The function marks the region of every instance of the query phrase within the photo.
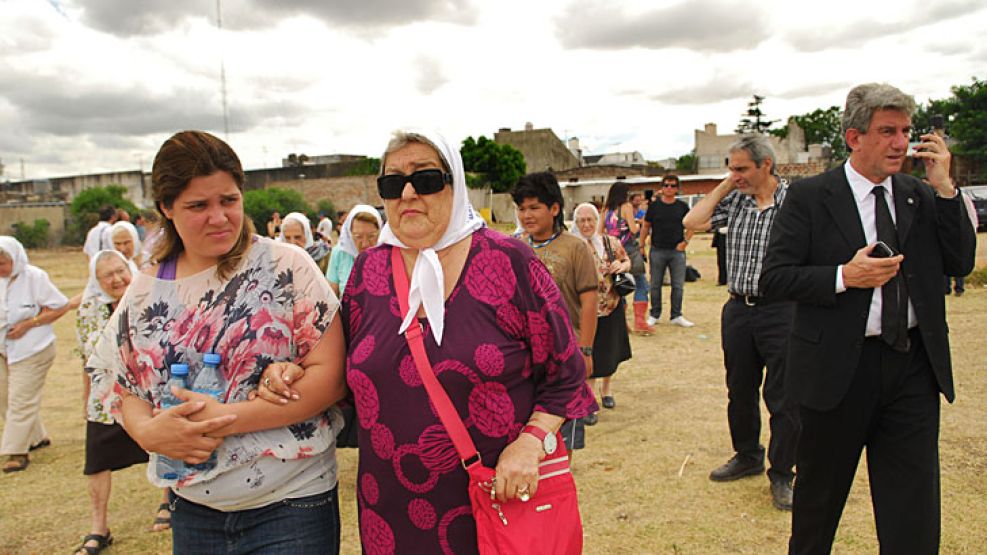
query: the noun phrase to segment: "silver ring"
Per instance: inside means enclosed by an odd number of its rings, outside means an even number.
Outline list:
[[[271,383],[270,385],[270,380],[269,378],[265,378],[264,381],[264,386],[269,389],[270,389]]]

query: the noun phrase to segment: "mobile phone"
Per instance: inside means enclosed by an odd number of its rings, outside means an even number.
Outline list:
[[[895,256],[896,254],[886,243],[882,241],[878,241],[874,246],[869,255],[870,257],[879,258],[889,258]]]
[[[944,129],[944,116],[941,114],[935,114],[931,116],[931,126],[933,130]]]

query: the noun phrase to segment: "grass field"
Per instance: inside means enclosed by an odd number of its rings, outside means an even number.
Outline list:
[[[574,471],[580,490],[587,553],[689,553],[784,553],[791,515],[772,508],[767,478],[757,477],[726,484],[709,482],[707,473],[732,455],[726,421],[726,394],[719,339],[719,313],[726,296],[725,288],[715,286],[715,257],[707,238],[698,237],[688,260],[702,272],[703,280],[686,285],[684,314],[698,325],[688,330],[667,325],[667,311],[655,337],[632,337],[634,358],[621,366],[614,380],[617,409],[603,412],[598,425],[587,430],[588,448],[575,454]],[[0,475],[0,554],[69,553],[89,529],[87,482],[82,473],[84,437],[81,363],[71,352],[75,344],[74,318],[67,316],[56,324],[58,356],[47,380],[42,413],[54,445],[34,454],[27,472]],[[957,393],[957,403],[942,406],[942,553],[987,553],[987,344],[984,324],[987,313],[987,289],[970,290],[964,297],[947,299]],[[106,553],[171,553],[170,536],[148,531],[160,494],[147,483],[142,466],[115,473],[109,523],[117,542]],[[865,466],[860,467],[834,546],[834,553],[876,553],[877,548]],[[85,283],[85,257],[79,249],[29,252],[32,263],[47,270],[56,284],[68,295],[81,291]],[[356,452],[343,449],[339,454],[344,553],[359,553],[354,495]],[[986,235],[979,235],[978,266],[987,264]]]

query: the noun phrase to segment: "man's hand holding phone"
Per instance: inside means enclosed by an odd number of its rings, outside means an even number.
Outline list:
[[[884,243],[880,242],[865,246],[857,251],[852,259],[843,266],[843,283],[846,288],[872,288],[882,286],[896,275],[904,258],[903,255],[894,253],[892,249]]]

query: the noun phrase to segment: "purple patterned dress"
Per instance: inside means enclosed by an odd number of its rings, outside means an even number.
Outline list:
[[[391,273],[390,245],[371,249],[359,257],[343,299],[344,324],[348,339],[347,380],[357,407],[360,451],[357,490],[362,545],[368,555],[405,552],[458,554],[476,553],[476,534],[467,493],[467,475],[446,432],[428,399],[404,336],[397,333],[401,321]],[[517,437],[534,409],[568,418],[579,418],[596,410],[593,395],[586,385],[584,366],[562,297],[550,274],[526,244],[488,229],[475,231],[464,270],[446,303],[446,325],[441,348],[426,328],[425,348],[439,380],[450,396],[487,466],[494,467],[502,450]]]

